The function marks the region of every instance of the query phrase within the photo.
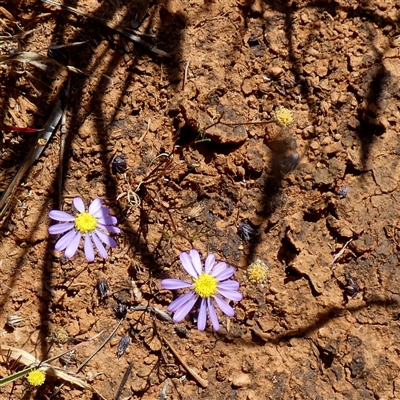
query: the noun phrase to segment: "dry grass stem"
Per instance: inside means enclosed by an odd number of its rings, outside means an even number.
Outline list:
[[[164,342],[167,344],[171,351],[178,360],[190,375],[204,388],[208,387],[208,381],[204,379],[187,364],[185,360],[181,357],[177,351],[172,345],[166,338],[163,338]]]

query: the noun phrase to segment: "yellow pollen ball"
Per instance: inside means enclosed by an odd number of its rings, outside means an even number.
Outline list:
[[[44,371],[39,370],[35,369],[28,374],[27,379],[28,383],[34,386],[42,386],[45,381],[46,375]]]
[[[90,232],[92,232],[97,226],[97,221],[95,217],[88,212],[84,212],[77,215],[75,219],[75,228],[80,232],[83,234]]]
[[[279,126],[287,126],[293,123],[294,119],[294,114],[292,110],[282,107],[275,111],[275,119]]]
[[[197,294],[201,297],[204,298],[208,298],[214,296],[217,292],[217,284],[218,282],[216,278],[211,275],[207,274],[202,274],[198,278],[194,280],[194,289],[196,293]]]
[[[253,283],[260,284],[265,283],[267,279],[268,268],[266,264],[261,260],[257,260],[254,262],[248,267],[247,272],[247,276],[249,281]]]

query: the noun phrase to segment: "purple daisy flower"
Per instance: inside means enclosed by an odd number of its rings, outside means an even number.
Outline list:
[[[204,271],[198,251],[193,248],[189,253],[183,252],[180,255],[180,259],[183,266],[186,271],[192,278],[192,282],[185,281],[178,279],[165,279],[160,282],[163,289],[173,290],[187,288],[192,288],[189,292],[179,297],[171,303],[167,309],[170,312],[175,312],[173,319],[176,323],[183,320],[191,310],[200,298],[200,302],[197,326],[198,330],[202,331],[205,329],[208,313],[215,331],[219,330],[220,325],[214,303],[220,308],[223,313],[230,317],[234,316],[234,310],[223,297],[229,300],[242,301],[242,295],[238,292],[239,286],[239,282],[232,280],[228,280],[235,272],[234,268],[229,266],[224,262],[219,262],[215,265],[215,255],[209,254],[206,259]]]
[[[73,204],[78,213],[76,217],[63,211],[55,210],[50,211],[49,217],[62,223],[50,226],[48,230],[50,234],[64,234],[56,243],[55,248],[58,252],[65,250],[65,257],[70,258],[74,256],[79,246],[82,236],[84,239],[84,250],[86,258],[88,262],[93,262],[95,257],[94,246],[102,257],[106,259],[108,255],[103,243],[113,248],[117,246],[116,241],[106,233],[120,233],[120,229],[114,226],[117,222],[116,217],[109,215],[111,210],[107,207],[103,207],[103,201],[99,198],[94,199],[89,206],[87,212],[83,200],[79,197],[73,198]]]

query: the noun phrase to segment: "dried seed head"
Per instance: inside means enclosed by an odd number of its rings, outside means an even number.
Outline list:
[[[70,338],[67,332],[62,328],[56,328],[55,330],[51,331],[49,335],[45,340],[49,343],[54,343],[58,345],[62,345],[66,343],[67,343]]]
[[[268,268],[266,264],[261,260],[257,260],[251,264],[250,265],[247,270],[247,277],[250,282],[257,284],[262,284],[266,282],[268,274]]]
[[[121,173],[125,172],[127,169],[127,164],[125,158],[125,156],[121,154],[121,155],[116,156],[112,162],[112,171],[114,174]]]
[[[131,342],[131,338],[129,336],[125,335],[120,339],[117,350],[117,356],[119,357],[123,355],[126,351],[128,347]]]
[[[252,228],[249,224],[242,222],[240,222],[238,228],[238,233],[241,239],[245,241],[248,241],[253,238],[256,234],[256,230]]]
[[[11,328],[14,329],[23,324],[24,320],[24,318],[20,316],[16,315],[8,315],[6,324]]]
[[[197,217],[203,212],[204,208],[205,207],[203,202],[199,202],[189,211],[188,215],[187,215],[190,220],[195,218]]]
[[[278,125],[282,126],[283,127],[291,125],[294,121],[294,113],[293,111],[289,109],[284,107],[281,107],[276,110],[274,114],[274,118]]]
[[[346,295],[350,297],[354,297],[355,296],[359,293],[360,289],[360,287],[356,281],[352,278],[351,277],[347,279],[344,289]]]
[[[125,318],[125,317],[127,313],[127,308],[124,304],[118,303],[118,304],[115,308],[114,306],[114,311],[117,318],[121,319]]]
[[[103,279],[102,279],[98,281],[96,285],[97,292],[99,297],[102,298],[108,294],[109,292],[109,286],[107,281]]]

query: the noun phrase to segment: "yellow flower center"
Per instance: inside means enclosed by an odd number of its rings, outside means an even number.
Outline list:
[[[28,383],[34,386],[41,386],[45,381],[46,375],[44,371],[35,369],[28,374],[27,379]]]
[[[95,217],[88,212],[84,212],[77,215],[75,219],[75,228],[80,232],[83,234],[90,232],[92,232],[97,226],[97,221]]]
[[[198,277],[200,278],[194,279],[194,289],[197,294],[201,297],[204,298],[208,298],[214,296],[217,292],[217,284],[218,282],[216,278],[211,275],[207,274],[203,274]]]

